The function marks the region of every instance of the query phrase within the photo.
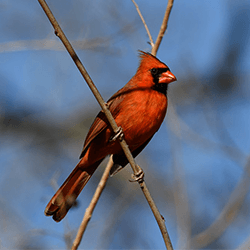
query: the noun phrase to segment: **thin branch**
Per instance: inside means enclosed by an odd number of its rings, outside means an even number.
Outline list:
[[[60,41],[55,40],[51,39],[42,39],[40,40],[24,40],[12,41],[4,43],[0,43],[0,53],[4,53],[21,51],[30,50],[51,50],[58,51],[65,50]],[[107,49],[112,46],[111,45],[112,40],[108,37],[104,38],[100,38],[98,37],[96,38],[71,41],[71,43],[77,51],[78,50],[90,50],[88,49],[94,50]],[[111,48],[110,51],[111,53]]]
[[[159,48],[159,47],[164,35],[167,28],[169,18],[170,14],[173,4],[174,0],[169,0],[168,3],[163,20],[159,33],[153,48],[152,47],[151,54],[155,56],[156,55]]]
[[[241,179],[232,193],[227,203],[222,211],[218,217],[217,220],[212,223],[212,225],[202,232],[195,236],[191,239],[191,243],[190,245],[192,249],[199,249],[204,248],[208,246],[223,234],[224,232],[237,216],[243,203],[250,188],[250,155],[246,164],[245,169]]]
[[[79,58],[57,22],[51,11],[45,1],[46,0],[38,0],[43,9],[55,30],[55,34],[59,37],[62,42],[75,63],[98,102],[106,116],[114,132],[117,133],[120,131],[112,115],[103,99],[86,70],[82,64]],[[167,249],[171,250],[173,249],[166,227],[164,220],[158,210],[145,184],[144,180],[141,180],[138,182],[146,198],[155,217],[160,229]],[[123,137],[119,142],[134,172],[135,177],[140,173],[141,175],[141,170],[139,166],[135,164],[135,162],[126,142]]]
[[[241,244],[236,250],[243,250],[250,249],[250,237],[248,237],[246,241]]]
[[[76,250],[78,247],[80,243],[86,228],[92,216],[92,214],[97,203],[99,199],[109,177],[109,173],[113,164],[113,161],[111,156],[100,181],[93,197],[90,203],[88,208],[86,209],[85,214],[82,221],[78,231],[75,239],[72,246],[71,250]]]
[[[175,208],[176,212],[177,230],[178,236],[177,249],[190,249],[189,243],[191,236],[191,222],[189,205],[186,185],[185,176],[185,172],[183,168],[182,149],[182,145],[180,140],[174,138],[174,133],[170,137],[170,144],[172,145],[171,150],[171,155],[173,155],[173,161],[174,183],[173,192]],[[176,126],[180,134],[180,124],[176,123]]]
[[[217,150],[221,150],[227,153],[227,154],[233,161],[238,162],[243,162],[241,163],[242,165],[244,160],[247,156],[247,155],[237,148],[229,145],[223,145],[225,144],[219,142],[215,142],[207,138],[206,138],[190,127],[177,113],[173,104],[174,100],[171,100],[171,102],[169,102],[168,109],[168,114],[169,120],[176,121],[173,123],[169,123],[169,127],[171,131],[172,132],[179,138],[183,139],[188,142],[193,144],[194,146],[198,146],[203,148],[207,151],[208,150],[212,150],[214,153],[215,149]],[[176,128],[175,123],[179,123],[182,128],[182,133],[180,134],[177,127]]]
[[[133,4],[134,4],[139,15],[143,23],[147,33],[150,40],[150,44],[152,48],[154,47],[154,43],[151,35],[147,25],[144,19],[138,6],[134,0],[132,0]]]
[[[105,218],[104,226],[102,229],[101,235],[99,236],[98,245],[94,248],[97,249],[109,249],[109,247],[114,237],[117,230],[117,224],[119,224],[119,221],[122,221],[124,216],[131,206],[131,204],[135,201],[136,197],[136,193],[132,187],[131,189],[131,183],[129,182],[123,182],[123,187],[120,191],[119,195],[114,201]],[[119,220],[116,219],[119,217]],[[128,185],[130,186],[128,189]]]
[[[117,133],[119,132],[119,129],[112,115],[98,90],[94,84],[91,78],[80,60],[72,46],[62,30],[48,6],[45,0],[38,0],[43,9],[55,30],[55,33],[59,38],[62,42],[81,73],[89,87],[93,93],[98,102],[106,116],[114,132]],[[140,171],[140,168],[136,165],[132,155],[129,149],[127,144],[123,138],[120,142],[120,144],[136,176]]]
[[[163,237],[167,250],[173,250],[173,248],[168,232],[165,224],[165,220],[160,213],[154,202],[148,189],[147,188],[146,184],[143,180],[143,182],[139,183],[144,195],[148,202],[153,213],[161,231]]]

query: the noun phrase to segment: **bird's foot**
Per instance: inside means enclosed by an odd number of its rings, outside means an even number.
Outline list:
[[[109,141],[112,142],[110,141],[115,141],[119,138],[120,141],[122,141],[123,137],[124,136],[123,131],[121,127],[118,127],[118,129],[115,133],[115,135],[111,137]]]
[[[139,165],[137,165],[138,169],[138,172],[134,174],[131,175],[131,176],[133,180],[128,180],[131,182],[136,182],[140,183],[144,181],[144,173],[142,169],[141,169]]]

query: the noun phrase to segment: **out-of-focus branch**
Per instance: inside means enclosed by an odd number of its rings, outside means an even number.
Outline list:
[[[182,153],[182,145],[180,139],[175,137],[173,132],[170,137],[170,143],[172,146],[171,148],[173,159],[174,182],[173,191],[176,215],[177,227],[178,238],[177,249],[190,249],[189,243],[191,236],[191,218],[188,199],[186,183],[185,176],[185,172],[183,168]],[[177,134],[181,137],[181,127],[179,121],[175,121],[175,126]],[[169,119],[168,118],[168,123],[171,123]]]
[[[112,115],[103,99],[83,65],[74,50],[72,46],[66,37],[48,6],[44,0],[38,0],[43,9],[55,30],[55,34],[59,37],[62,42],[75,63],[98,102],[106,116],[114,132],[117,133],[120,131]],[[164,220],[161,215],[152,198],[149,192],[143,179],[140,179],[138,182],[145,197],[146,198],[153,213],[160,229],[167,249],[172,250],[173,248],[166,227]],[[139,166],[135,164],[135,162],[126,142],[123,137],[119,141],[124,153],[128,160],[133,170],[136,177],[140,177],[138,176],[141,175],[141,170]]]
[[[154,47],[154,43],[150,32],[146,23],[144,19],[138,6],[134,0],[132,0],[133,4],[134,4],[139,15],[143,23],[147,33],[150,40],[150,44],[152,48]]]
[[[172,8],[174,0],[169,0],[168,3],[163,20],[160,30],[155,43],[154,46],[151,51],[151,54],[155,56],[156,55],[159,48],[159,47],[164,35],[167,28],[169,18],[171,10],[172,10]]]
[[[158,50],[161,42],[166,31],[169,18],[170,14],[173,4],[174,0],[169,0],[167,6],[165,13],[160,30],[156,40],[155,45],[154,43],[151,34],[145,21],[142,15],[138,6],[134,0],[132,0],[141,19],[143,23],[150,40],[150,44],[152,48],[151,50],[151,54],[155,56],[156,56]]]
[[[4,43],[0,43],[0,53],[14,52],[18,51],[33,50],[51,50],[60,51],[65,49],[59,41],[51,39],[43,39],[39,40],[26,40],[12,41]],[[76,50],[90,50],[88,49],[95,50],[106,49],[110,47],[111,47],[111,42],[112,42],[111,38],[102,38],[97,37],[92,39],[86,40],[82,40],[72,41],[72,47],[73,45]]]
[[[227,204],[225,206],[221,213],[211,226],[201,233],[192,238],[190,246],[193,249],[200,249],[206,247],[222,235],[229,225],[231,224],[238,214],[248,192],[250,187],[250,155],[249,157],[243,175],[237,186],[232,193]]]
[[[170,129],[177,137],[187,141],[195,146],[199,145],[199,148],[203,147],[206,151],[210,150],[214,152],[215,148],[217,150],[222,150],[227,153],[228,157],[229,157],[236,162],[244,165],[243,161],[247,156],[246,154],[236,147],[235,147],[218,142],[215,142],[212,140],[203,136],[189,126],[177,113],[174,105],[173,104],[174,100],[173,99],[170,103],[169,101],[168,110],[168,116],[172,116],[170,120],[174,121],[173,123],[169,123],[169,127]],[[179,123],[181,127],[182,133],[180,134],[178,129],[175,125],[175,123]]]
[[[237,250],[243,250],[250,249],[250,237],[247,237],[249,238],[236,249]]]
[[[78,247],[80,243],[86,228],[92,216],[92,214],[97,203],[99,199],[109,177],[109,173],[113,164],[113,161],[111,156],[100,181],[93,197],[88,207],[85,212],[85,214],[82,221],[78,231],[75,239],[72,246],[71,250],[76,250]]]
[[[98,244],[95,249],[109,249],[109,247],[114,237],[115,232],[116,234],[117,223],[122,220],[123,217],[127,212],[131,206],[134,201],[135,203],[136,197],[136,193],[134,189],[131,186],[130,182],[123,182],[123,187],[120,191],[119,195],[115,200],[112,205],[111,209],[109,210],[104,222],[105,226],[105,227],[102,228],[102,232],[99,238]],[[119,220],[116,219],[119,217]]]

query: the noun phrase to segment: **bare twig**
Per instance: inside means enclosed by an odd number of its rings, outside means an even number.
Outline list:
[[[60,27],[51,11],[45,1],[46,0],[38,0],[43,9],[55,30],[55,34],[59,37],[78,68],[85,80],[98,102],[106,116],[114,132],[117,133],[119,129],[112,115],[103,99],[83,65],[75,52],[73,48]],[[168,250],[173,249],[166,227],[164,220],[158,210],[145,184],[144,180],[141,180],[138,182],[146,198],[155,217],[160,229],[166,246]],[[134,172],[135,176],[141,173],[141,170],[138,165],[136,165],[132,155],[125,140],[123,138],[119,142]]]
[[[156,56],[158,50],[161,42],[166,31],[170,14],[173,4],[174,0],[169,0],[168,3],[163,20],[159,33],[156,40],[155,45],[154,43],[151,34],[145,21],[142,15],[138,6],[134,0],[132,0],[141,19],[143,23],[148,35],[150,40],[150,44],[152,48],[151,50],[151,54],[155,56]]]
[[[159,33],[153,48],[152,47],[151,53],[152,55],[156,55],[158,50],[163,37],[167,28],[167,26],[170,14],[173,4],[174,0],[169,0],[168,3],[163,20]]]
[[[183,166],[183,162],[181,157],[182,153],[182,146],[180,140],[172,139],[174,137],[174,133],[170,137],[170,144],[172,145],[172,149],[174,174],[174,184],[173,191],[174,199],[176,214],[177,228],[178,238],[177,249],[190,249],[189,245],[191,234],[191,222],[189,206],[187,191],[185,180],[185,176]],[[180,124],[177,123],[175,124],[180,135]]]
[[[121,221],[123,217],[129,209],[136,198],[136,193],[138,192],[135,192],[134,188],[131,188],[131,183],[129,182],[123,182],[123,187],[120,191],[119,195],[114,201],[112,205],[111,209],[109,209],[108,213],[105,219],[104,225],[106,225],[102,228],[102,232],[99,238],[98,243],[99,243],[96,247],[95,249],[109,249],[109,247],[112,241],[117,230],[117,224]],[[130,188],[127,188],[129,184]],[[119,220],[116,219],[119,217]]]
[[[154,47],[154,43],[151,35],[147,25],[144,19],[138,6],[134,0],[132,0],[133,4],[134,4],[139,15],[143,23],[145,28],[150,40],[150,44],[152,48]]]
[[[172,244],[166,227],[164,218],[163,218],[155,204],[150,194],[145,182],[144,181],[140,183],[139,183],[144,195],[148,202],[153,213],[161,231],[163,237],[167,250],[173,250]]]
[[[65,50],[60,41],[51,39],[43,39],[39,40],[24,40],[12,41],[4,43],[0,43],[0,53],[4,53],[20,51],[31,50],[51,50],[58,51]],[[87,50],[91,49],[92,50],[108,49],[111,45],[112,40],[108,37],[104,38],[102,38],[96,37],[98,38],[71,41],[71,43],[77,51],[78,50]],[[111,48],[110,51],[111,53]]]
[[[231,195],[228,202],[218,217],[216,221],[214,221],[212,225],[208,228],[202,232],[192,238],[190,246],[194,249],[200,249],[208,246],[224,233],[224,232],[237,216],[248,192],[250,187],[250,155],[249,157],[243,175],[241,179]]]
[[[62,42],[81,73],[89,87],[93,93],[98,102],[106,116],[112,128],[115,133],[119,132],[119,129],[112,115],[102,97],[85,68],[76,53],[69,41],[60,27],[54,16],[48,6],[45,0],[38,0],[55,30],[55,33],[59,38]],[[123,138],[120,142],[122,148],[135,174],[137,174],[140,172],[140,168],[136,165],[132,155],[129,149],[127,144]]]
[[[248,237],[246,241],[241,244],[236,250],[243,250],[250,249],[250,237]]]
[[[216,150],[221,150],[227,153],[227,154],[232,160],[236,162],[240,162],[240,164],[244,164],[244,160],[247,156],[248,155],[244,153],[236,147],[235,147],[218,142],[215,142],[212,140],[203,136],[189,126],[177,113],[173,104],[173,99],[170,103],[169,101],[168,110],[168,117],[172,116],[171,117],[170,120],[175,122],[169,124],[168,128],[169,127],[171,131],[172,132],[179,138],[183,139],[191,143],[195,146],[199,145],[197,146],[204,148],[206,151],[211,150],[214,152],[216,148]],[[177,126],[174,125],[177,123],[179,123],[181,127],[182,133],[180,134]]]
[[[83,234],[90,220],[95,207],[99,199],[104,188],[109,177],[109,173],[113,164],[113,161],[111,156],[100,181],[93,197],[90,203],[88,208],[86,209],[85,214],[82,221],[78,231],[75,239],[72,246],[71,250],[76,250],[78,247],[80,243],[83,236]]]

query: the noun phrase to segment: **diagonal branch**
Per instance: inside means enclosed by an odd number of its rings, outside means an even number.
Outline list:
[[[71,44],[60,27],[54,16],[45,1],[46,0],[38,0],[55,30],[55,35],[59,37],[59,38],[62,42],[81,73],[89,87],[93,93],[98,102],[105,114],[114,132],[117,133],[119,132],[119,129],[112,115],[107,106],[100,93],[94,84],[91,78],[80,60],[76,53]],[[124,139],[123,138],[120,142],[121,146],[124,151],[125,154],[128,159],[131,166],[136,175],[140,170],[136,164],[130,151],[129,150],[128,146]]]
[[[249,191],[250,187],[250,181],[249,183],[250,175],[250,155],[245,166],[245,170],[242,177],[233,191],[229,199],[227,204],[226,204],[218,217],[207,229],[195,236],[191,240],[191,244],[190,244],[193,249],[199,249],[204,248],[208,246],[223,234],[228,227],[234,220],[238,215],[242,205]]]
[[[150,40],[150,44],[152,48],[151,50],[151,54],[155,56],[156,56],[158,50],[164,35],[167,28],[169,18],[172,8],[174,0],[168,0],[168,2],[164,17],[162,23],[159,33],[156,40],[155,45],[154,43],[151,34],[145,21],[142,15],[138,6],[134,0],[132,0],[141,19],[143,23]]]
[[[111,156],[107,165],[100,181],[93,197],[90,203],[88,208],[86,209],[85,214],[82,221],[78,231],[75,239],[72,246],[71,250],[76,250],[78,247],[80,243],[84,233],[89,221],[90,221],[93,211],[101,195],[101,194],[105,187],[107,181],[109,177],[109,173],[113,164],[113,161]]]
[[[38,40],[23,40],[11,41],[4,43],[0,43],[0,53],[4,53],[20,51],[31,50],[51,50],[60,51],[65,49],[62,45],[60,41],[55,40],[51,39],[42,39]],[[71,41],[72,46],[73,45],[76,50],[85,50],[89,49],[93,50],[102,49],[109,49],[110,46],[111,48],[111,42],[112,42],[111,38],[107,37],[103,38],[97,37],[96,38],[85,40],[87,39]]]
[[[89,87],[93,93],[98,102],[106,116],[112,128],[115,133],[119,132],[119,129],[112,115],[103,99],[83,65],[74,50],[72,46],[66,37],[48,6],[45,0],[38,0],[43,9],[55,30],[55,34],[59,37],[62,42],[73,60],[84,78]],[[164,220],[158,210],[149,192],[143,179],[138,182],[145,196],[154,215],[160,229],[167,249],[172,250],[172,246],[166,227]],[[120,140],[120,144],[134,172],[135,176],[141,173],[140,167],[136,164],[125,140],[123,138]]]
[[[167,28],[169,18],[171,10],[172,10],[172,8],[174,0],[169,0],[168,3],[163,20],[158,36],[154,45],[151,51],[151,54],[156,55],[159,48],[159,47],[164,35]]]
[[[147,33],[150,40],[150,44],[152,48],[154,47],[154,43],[150,32],[146,23],[144,19],[138,6],[134,0],[132,0],[132,1],[135,6],[139,16],[140,16],[141,19],[143,23]]]

